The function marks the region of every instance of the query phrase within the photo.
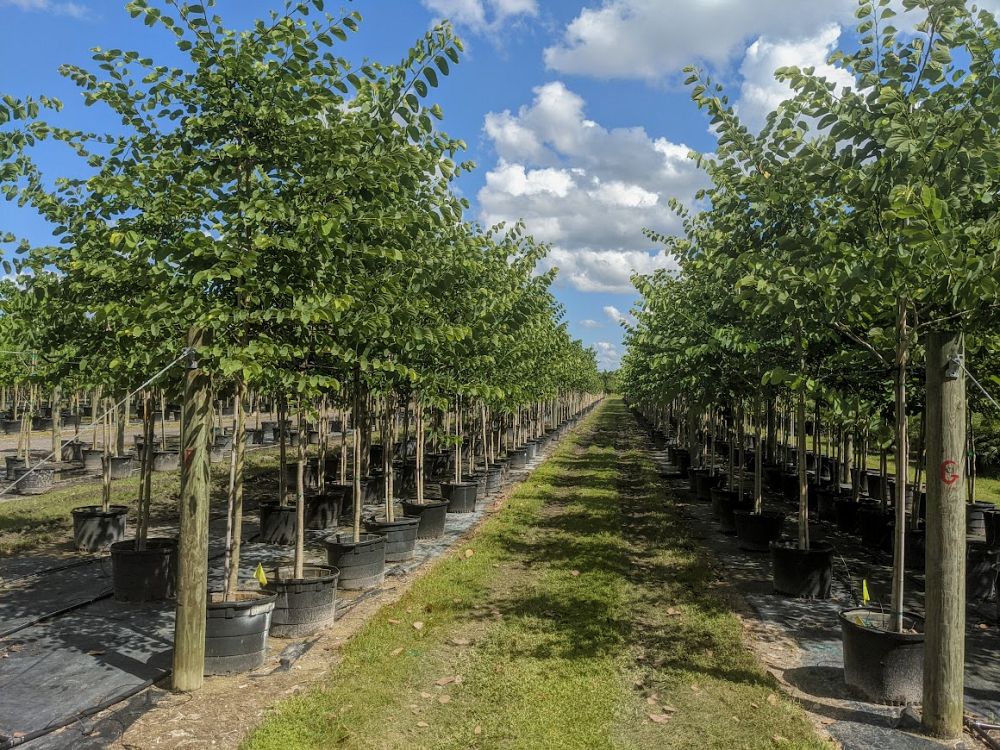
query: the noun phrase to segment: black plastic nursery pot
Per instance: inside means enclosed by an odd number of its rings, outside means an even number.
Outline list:
[[[849,498],[842,498],[835,501],[834,505],[835,509],[835,518],[838,529],[847,533],[852,533],[856,530],[857,524],[857,512],[860,504]]]
[[[262,541],[270,544],[289,545],[295,543],[296,533],[296,509],[294,505],[282,505],[276,501],[265,501],[260,504],[260,536]]]
[[[843,611],[839,615],[842,634],[845,682],[850,689],[869,701],[884,704],[918,704],[922,701],[924,644],[923,619],[914,614],[903,613],[903,633],[891,631],[893,617],[890,613],[868,608],[857,608]]]
[[[137,550],[135,540],[118,541],[110,546],[112,565],[112,582],[115,601],[124,602],[148,602],[168,600],[174,598],[176,590],[177,560],[177,540],[168,538],[148,538],[144,549]]]
[[[356,590],[367,589],[379,586],[384,581],[386,540],[384,536],[372,534],[361,534],[358,542],[353,542],[353,534],[334,534],[325,541],[329,565],[337,568],[340,572],[338,584],[342,590]]]
[[[752,496],[745,495],[741,498],[738,497],[738,493],[735,492],[722,498],[719,504],[720,515],[719,516],[719,531],[723,534],[730,536],[737,536],[737,530],[735,517],[735,513],[739,511],[752,512],[754,508],[754,502]]]
[[[152,458],[152,470],[155,472],[167,472],[180,470],[180,453],[169,451],[155,451]]]
[[[509,452],[509,454],[511,469],[518,470],[526,468],[528,459],[527,449],[516,449]]]
[[[895,524],[895,517],[893,512],[878,505],[863,505],[857,512],[857,528],[863,545],[872,550],[885,549],[887,545],[891,545],[893,528]]]
[[[821,521],[834,522],[837,520],[837,515],[836,504],[838,500],[838,496],[835,492],[825,489],[817,489],[817,512]]]
[[[783,513],[772,511],[764,511],[759,514],[755,514],[750,510],[737,510],[733,513],[739,549],[747,551],[758,552],[766,552],[770,550],[771,543],[778,541],[781,537],[786,517]]]
[[[83,506],[72,509],[74,542],[76,549],[88,552],[106,551],[113,543],[123,540],[126,530],[128,506],[111,505],[106,512],[101,506]]]
[[[537,454],[538,448],[538,444],[534,441],[527,441],[524,447],[526,454],[526,458],[528,462],[535,460]]]
[[[132,464],[133,460],[131,456],[113,456],[102,459],[110,461],[110,477],[114,480],[127,478],[131,475],[132,469]]]
[[[498,466],[492,466],[487,470],[486,481],[486,494],[494,494],[500,491],[502,479],[502,468]]]
[[[281,638],[299,637],[312,634],[334,621],[336,613],[336,593],[339,574],[337,567],[312,565],[303,567],[303,578],[295,578],[293,567],[282,567],[266,572],[267,582],[263,590],[276,596],[269,632],[271,636]]]
[[[210,592],[207,608],[205,651],[205,675],[235,674],[254,670],[263,665],[267,651],[267,638],[272,615],[277,597],[273,593],[250,591],[230,592],[230,599],[226,601],[221,593]]]
[[[986,533],[985,516],[987,512],[991,513],[997,509],[992,503],[982,502],[973,502],[966,505],[966,533],[970,536],[984,537]]]
[[[1000,546],[1000,510],[995,509],[984,512],[984,520],[986,541],[988,546],[993,547]]]
[[[52,487],[55,480],[55,472],[51,469],[30,469],[21,467],[14,470],[14,480],[17,481],[16,489],[19,494],[31,496],[46,494]]]
[[[773,587],[776,593],[802,598],[816,598],[825,599],[830,597],[832,581],[833,549],[831,545],[823,542],[814,543],[810,549],[805,550],[799,549],[796,542],[772,542],[771,547]]]
[[[925,566],[926,542],[926,533],[924,528],[914,529],[907,527],[904,539],[904,564],[907,569],[918,570],[923,570]]]
[[[966,549],[966,595],[967,601],[981,601],[990,599],[994,596],[998,564],[1000,564],[1000,548],[990,547],[985,541],[977,539],[968,539]]]
[[[447,500],[420,503],[409,501],[402,501],[402,508],[405,516],[420,519],[417,534],[417,539],[433,539],[440,538],[444,533],[449,504]]]
[[[10,481],[14,479],[16,470],[26,466],[25,459],[9,456],[5,458],[6,468],[6,472],[5,476],[6,480]]]
[[[338,523],[344,494],[337,492],[308,496],[305,499],[305,521],[307,529],[316,530],[323,530],[336,527]]]
[[[722,504],[723,500],[731,500],[735,499],[737,492],[722,488],[712,488],[710,491],[712,516],[717,520],[721,519],[722,510]]]
[[[447,513],[471,513],[475,511],[478,491],[478,485],[474,482],[444,482],[440,484],[442,497],[448,502]]]
[[[383,519],[369,519],[365,521],[365,529],[370,533],[385,537],[385,562],[402,562],[414,558],[415,548],[420,521],[419,517],[412,518],[404,516],[391,521]]]
[[[82,453],[83,466],[86,473],[91,474],[101,474],[103,466],[103,451],[98,449],[84,449]]]

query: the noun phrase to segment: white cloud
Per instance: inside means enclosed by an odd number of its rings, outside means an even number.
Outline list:
[[[540,265],[542,269],[559,268],[559,283],[567,283],[581,291],[589,292],[634,293],[635,289],[630,280],[633,273],[647,275],[658,269],[677,269],[675,258],[664,253],[649,253],[645,251],[570,249],[554,247]]]
[[[476,32],[490,32],[497,31],[503,23],[518,17],[533,17],[538,15],[537,0],[421,0],[426,8],[440,17],[449,19],[457,25],[465,26]]]
[[[612,370],[619,368],[621,361],[621,352],[619,346],[610,342],[602,341],[597,341],[593,346],[597,355],[598,367],[604,370]]]
[[[24,11],[30,11],[45,12],[79,19],[88,16],[89,9],[84,5],[74,2],[54,2],[50,0],[0,0],[0,5],[9,5]]]
[[[584,291],[633,291],[629,278],[633,271],[645,272],[672,265],[668,256],[648,253],[650,243],[641,235],[645,226],[668,232],[678,229],[679,222],[667,203],[672,196],[690,204],[697,190],[706,184],[705,177],[688,157],[689,147],[651,136],[641,127],[608,129],[586,117],[584,100],[558,81],[535,88],[533,103],[514,112],[489,113],[484,120],[484,132],[497,150],[498,162],[486,175],[486,183],[478,195],[482,222],[487,225],[524,219],[528,229],[537,239],[551,243],[554,248],[544,265],[560,267],[561,279]]]
[[[584,328],[589,329],[595,329],[604,328],[603,324],[595,320],[591,319],[585,319],[580,321],[580,325]]]
[[[611,305],[603,306],[603,311],[607,317],[616,323],[620,323],[626,320],[626,315],[621,312],[617,307]]]
[[[791,89],[774,78],[774,70],[784,66],[815,67],[816,74],[842,87],[855,85],[852,76],[842,70],[828,64],[826,60],[836,47],[841,35],[841,27],[831,23],[813,36],[796,40],[772,40],[763,36],[748,47],[740,71],[743,79],[737,108],[743,120],[753,129],[759,129],[763,124],[768,113],[791,95]]]
[[[655,79],[676,75],[684,65],[701,62],[722,66],[743,53],[748,42],[762,35],[792,39],[814,34],[817,27],[832,22],[849,23],[856,5],[855,0],[828,0],[824,2],[795,0],[605,0],[599,8],[586,8],[566,27],[562,42],[545,50],[545,60],[549,67],[562,73],[582,74],[604,79],[617,78]]]

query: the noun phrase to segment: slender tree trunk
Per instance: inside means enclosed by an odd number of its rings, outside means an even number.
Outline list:
[[[296,477],[296,533],[294,559],[294,579],[301,580],[304,576],[304,548],[305,526],[305,471],[307,459],[306,446],[308,441],[306,436],[308,429],[304,410],[301,403],[301,399],[297,399],[297,416],[299,435],[297,450]]]
[[[225,594],[228,601],[230,593],[238,589],[242,538],[245,454],[246,450],[246,428],[242,405],[243,404],[244,384],[241,378],[236,381],[234,412],[234,440],[231,457],[230,477],[228,505],[231,522],[231,533],[227,557]]]

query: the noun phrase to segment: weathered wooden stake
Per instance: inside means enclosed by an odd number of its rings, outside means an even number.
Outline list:
[[[962,355],[962,335],[952,332],[935,332],[928,335],[926,348],[927,428],[927,521],[925,570],[926,578],[925,611],[926,615],[922,723],[927,732],[940,738],[961,738],[963,730],[964,654],[966,593],[965,576],[966,528],[964,465],[966,427],[964,370],[957,363]]]
[[[209,333],[193,329],[189,334],[189,346],[193,351],[187,369],[184,399],[184,429],[182,437],[182,486],[180,502],[180,526],[173,670],[173,689],[181,691],[195,691],[203,686],[208,576],[208,537],[211,478],[209,449],[213,419],[211,405],[211,381],[209,375],[198,367],[197,354],[212,341]]]

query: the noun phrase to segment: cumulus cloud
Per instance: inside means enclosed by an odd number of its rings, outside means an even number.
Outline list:
[[[603,324],[595,320],[591,319],[585,319],[580,321],[581,326],[586,329],[595,329],[604,328]]]
[[[793,41],[777,40],[761,37],[749,46],[741,66],[742,83],[737,108],[743,120],[751,127],[756,129],[762,126],[768,113],[791,95],[791,89],[774,78],[774,71],[784,66],[814,67],[817,75],[823,77],[841,87],[854,86],[854,80],[848,73],[826,63],[827,59],[837,46],[841,36],[841,27],[834,23],[824,27],[815,35]]]
[[[624,320],[624,316],[618,308],[612,305],[608,305],[603,307],[603,310],[606,316],[615,322],[620,322]]]
[[[72,2],[55,2],[51,0],[0,0],[0,5],[12,6],[24,11],[44,12],[59,15],[63,15],[78,19],[86,17],[88,13],[88,8],[80,3]]]
[[[584,100],[558,81],[535,88],[533,103],[516,111],[490,112],[484,120],[484,133],[492,142],[499,158],[478,195],[482,221],[487,225],[524,219],[530,233],[554,247],[543,267],[559,267],[561,280],[585,291],[633,291],[629,276],[636,271],[644,273],[674,265],[669,256],[644,250],[650,245],[641,234],[643,227],[654,227],[660,231],[674,231],[680,224],[667,203],[672,196],[691,203],[697,190],[705,185],[705,177],[688,157],[689,147],[651,136],[641,127],[608,129],[586,117]]]
[[[748,41],[763,35],[792,39],[815,33],[817,27],[830,22],[849,23],[856,5],[855,0],[828,0],[824,2],[804,2],[798,0],[711,0],[607,0],[598,8],[586,8],[568,25],[560,42],[545,51],[545,60],[549,67],[562,73],[582,74],[606,79],[617,78],[657,79],[677,74],[683,66],[700,61],[722,66],[744,52]]]
[[[533,17],[538,15],[537,0],[422,0],[424,6],[439,17],[448,18],[456,24],[464,26],[476,32],[495,31],[505,22],[518,17]]]
[[[592,345],[597,355],[597,360],[599,368],[603,370],[614,370],[619,368],[621,363],[621,351],[618,345],[605,341],[599,341]]]

